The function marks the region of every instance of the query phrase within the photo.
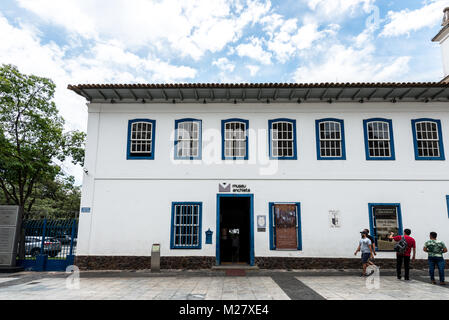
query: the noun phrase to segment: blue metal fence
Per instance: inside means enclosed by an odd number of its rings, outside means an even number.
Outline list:
[[[24,221],[22,225],[24,235],[23,255],[22,259],[19,259],[18,264],[22,266],[27,270],[40,271],[64,271],[68,265],[73,265],[77,242],[78,224],[77,219],[65,220],[51,220],[43,219],[41,220],[32,220]]]

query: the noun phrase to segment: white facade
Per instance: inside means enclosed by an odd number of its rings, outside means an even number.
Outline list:
[[[446,196],[449,192],[449,160],[421,161],[415,160],[411,120],[421,118],[437,119],[441,121],[443,144],[449,143],[449,105],[444,102],[359,103],[355,102],[325,103],[260,103],[114,103],[88,103],[88,135],[81,207],[91,210],[80,214],[77,256],[149,256],[152,243],[161,243],[161,256],[216,256],[217,197],[219,183],[245,184],[254,198],[253,217],[263,215],[268,219],[270,202],[301,202],[301,250],[282,251],[270,250],[269,228],[260,233],[253,224],[254,257],[311,257],[352,258],[360,237],[360,229],[369,227],[368,203],[400,203],[403,228],[410,228],[417,243],[417,258],[427,258],[422,249],[430,231],[438,232],[440,239],[449,244],[449,220]],[[171,203],[183,201],[202,202],[202,249],[170,249]],[[395,161],[366,161],[363,119],[383,118],[392,120],[394,136]],[[317,160],[315,121],[323,118],[336,118],[344,120],[346,160]],[[277,118],[296,119],[297,160],[270,160],[268,154],[268,121]],[[173,160],[175,119],[192,118],[202,120],[202,160]],[[249,160],[221,160],[221,121],[230,118],[241,118],[249,121]],[[154,154],[154,160],[127,160],[128,120],[142,118],[156,120]],[[331,228],[329,222],[329,210],[339,210],[342,225],[338,228]],[[206,244],[204,232],[209,229],[213,232],[213,244]],[[393,252],[378,252],[378,258],[394,258]]]
[[[449,39],[449,32],[441,43],[441,47],[443,60],[443,64],[445,77],[449,76],[449,42],[448,37]]]
[[[443,63],[444,73],[445,77],[449,77],[449,39],[448,41],[449,35],[449,7],[448,7],[444,9],[444,15],[442,24],[442,28],[438,34],[431,40],[439,42],[440,46],[441,46]]]

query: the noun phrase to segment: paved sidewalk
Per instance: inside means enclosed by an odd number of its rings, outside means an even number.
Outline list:
[[[80,272],[79,282],[72,280],[77,278],[62,272],[45,272],[41,273],[25,272],[10,275],[0,274],[0,300],[44,300],[48,299],[63,300],[109,300],[113,299],[138,300],[287,300],[350,300],[354,299],[373,300],[449,300],[449,287],[428,284],[428,277],[425,272],[416,271],[412,273],[412,280],[408,282],[397,280],[393,271],[383,270],[380,276],[367,284],[367,279],[359,277],[359,270],[299,270],[287,271],[283,270],[273,271],[262,270],[247,272],[246,276],[227,276],[222,272],[204,270],[200,271],[166,271],[156,274],[145,271],[132,272],[128,271],[92,272]]]
[[[419,280],[402,281],[393,276],[381,276],[377,287],[375,283],[368,282],[372,279],[352,277],[297,277],[297,279],[328,300],[449,300],[449,289],[442,286],[425,283]]]

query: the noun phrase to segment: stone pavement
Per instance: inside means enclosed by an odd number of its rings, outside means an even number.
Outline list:
[[[262,270],[247,272],[245,276],[226,276],[224,272],[205,270],[201,271],[166,271],[156,274],[145,271],[132,272],[126,271],[94,272],[80,272],[80,278],[61,272],[45,272],[41,273],[25,272],[10,275],[0,274],[0,300],[44,300],[48,299],[61,300],[109,300],[113,299],[140,300],[296,300],[351,300],[355,299],[372,300],[449,300],[449,288],[437,285],[431,285],[425,272],[414,271],[409,282],[397,280],[393,271],[383,271],[378,278],[360,278],[358,270],[317,270],[267,271]]]

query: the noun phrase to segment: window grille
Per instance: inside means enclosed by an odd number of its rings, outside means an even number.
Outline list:
[[[153,122],[138,121],[131,123],[130,146],[129,154],[133,157],[153,157]]]
[[[440,139],[438,131],[438,126],[436,122],[426,121],[422,121],[415,123],[417,150],[419,157],[440,157]]]
[[[232,121],[224,123],[224,154],[225,158],[245,158],[247,155],[247,130],[246,123],[237,121]]]
[[[342,157],[342,132],[341,123],[334,121],[323,121],[319,123],[319,140],[320,145],[319,147],[320,153],[320,157],[324,158],[329,157],[335,158],[336,157]]]
[[[272,122],[271,127],[271,141],[272,145],[271,149],[273,157],[286,158],[290,158],[294,157],[294,126],[292,122],[280,121],[276,122]]]
[[[201,226],[200,222],[201,216],[201,203],[188,203],[190,204],[173,203],[173,222],[172,226],[173,230],[172,237],[172,248],[200,248],[201,244],[201,239],[200,235],[201,231]]]
[[[381,157],[391,157],[391,139],[390,126],[388,122],[376,121],[369,121],[366,125],[368,144],[369,157],[374,157],[372,158]]]
[[[199,157],[200,139],[200,121],[182,121],[177,124],[177,146],[176,150],[178,158],[195,158]]]

